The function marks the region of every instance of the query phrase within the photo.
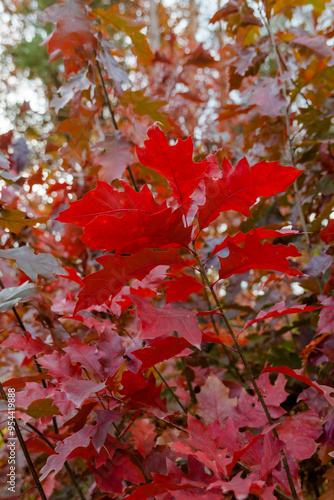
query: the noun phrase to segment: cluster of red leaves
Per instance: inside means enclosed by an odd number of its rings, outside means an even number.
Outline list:
[[[131,38],[131,50],[143,75],[148,64],[164,65],[163,88],[170,65],[162,51],[153,55],[138,22],[115,9],[93,9],[83,0],[62,0],[45,10],[44,20],[57,25],[46,41],[51,61],[64,60],[66,82],[51,103],[57,110],[69,106],[68,115],[48,139],[47,152],[62,160],[63,173],[84,172],[83,180],[49,185],[50,193],[55,193],[52,209],[45,208],[43,217],[38,217],[38,203],[30,202],[28,218],[13,190],[13,185],[32,187],[44,181],[40,171],[21,181],[3,175],[7,185],[2,194],[1,223],[4,248],[0,253],[5,288],[1,293],[2,347],[6,357],[4,387],[16,387],[17,418],[33,434],[24,436],[46,494],[52,499],[64,481],[73,498],[118,498],[167,500],[253,498],[272,500],[281,494],[302,497],[301,464],[316,455],[329,474],[334,450],[332,383],[308,378],[305,365],[332,367],[333,355],[333,296],[269,299],[263,309],[234,292],[232,314],[226,314],[224,297],[243,280],[266,287],[273,282],[290,292],[289,280],[310,277],[310,290],[317,284],[315,266],[324,269],[330,253],[316,255],[304,268],[300,232],[254,213],[254,206],[266,208],[281,192],[281,212],[290,210],[287,191],[303,171],[276,161],[259,161],[250,166],[245,157],[233,164],[225,157],[220,165],[220,152],[195,161],[192,137],[170,144],[169,138],[183,134],[177,122],[177,99],[171,100],[168,117],[157,109],[168,103],[140,90],[122,92],[131,81],[119,60],[120,50],[109,41],[110,28]],[[252,358],[259,375],[250,386],[248,364],[243,365],[234,354],[248,343],[247,357],[258,341],[253,325],[264,320],[282,344],[289,342],[290,327],[285,328],[280,318],[291,314],[302,325],[316,321],[321,309],[315,338],[304,343],[303,372],[293,363],[288,366],[265,366]],[[105,100],[96,65],[101,63],[113,83],[113,97],[117,97],[124,126],[92,144],[96,124]],[[259,19],[232,0],[213,19],[259,28]],[[262,94],[273,92],[267,82],[253,90],[248,105],[250,111],[262,106],[261,114],[271,117],[285,102],[279,87],[268,112]],[[183,67],[215,67],[215,61],[200,45],[183,56]],[[1,167],[5,173],[19,171],[10,147],[15,146],[11,133],[1,137]],[[246,74],[246,51],[255,50],[250,59],[258,58],[256,47],[241,50],[234,74]],[[327,246],[334,240],[332,221],[318,235]],[[65,475],[70,463],[80,487],[74,490]],[[52,216],[52,230],[29,227],[44,223]],[[153,122],[158,119],[170,129],[168,136]],[[65,192],[77,198],[65,210]],[[23,490],[33,479],[22,477],[19,486]],[[297,386],[286,386],[286,376],[293,378]],[[230,226],[224,238],[218,225]],[[329,277],[326,287],[330,294],[333,279]],[[71,138],[65,146],[62,133]],[[294,42],[306,46],[300,37]],[[9,269],[8,259],[17,266]]]

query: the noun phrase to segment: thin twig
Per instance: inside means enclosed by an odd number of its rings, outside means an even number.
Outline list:
[[[108,93],[105,84],[100,64],[96,56],[97,56],[96,51],[95,54],[95,58],[98,71],[102,85],[105,97],[106,103],[108,107],[115,130],[118,131],[119,129],[116,120],[115,115],[110,102]],[[127,168],[133,184],[136,191],[139,192],[139,188],[130,165],[128,165]]]
[[[200,271],[206,283],[210,290],[214,300],[221,313],[221,315],[229,332],[232,337],[250,380],[253,386],[254,390],[263,409],[270,425],[274,425],[274,421],[271,415],[261,392],[258,386],[247,359],[229,322],[221,305],[217,295],[211,283],[193,242],[193,248],[195,252]],[[283,464],[286,472],[291,492],[294,500],[298,500],[298,496],[295,487],[289,465],[283,449],[281,452]],[[276,429],[273,429],[272,432],[275,438],[279,440],[279,437]]]
[[[225,345],[222,345],[225,354],[229,360],[230,364],[233,368],[235,372],[235,373],[242,383],[246,383],[242,375],[239,371],[232,353],[231,352]],[[214,314],[211,314],[210,317],[216,334],[219,336],[219,332],[215,319]],[[209,310],[211,310],[212,309],[207,289],[205,288],[204,290]],[[201,278],[204,285],[205,285],[205,281],[201,273]]]
[[[42,500],[47,500],[47,498],[44,491],[33,463],[30,456],[29,452],[27,448],[20,429],[17,422],[15,417],[13,420],[17,436],[19,441],[28,466],[35,483],[40,495]],[[7,396],[0,381],[0,393],[3,400],[8,402]]]
[[[159,370],[154,366],[153,367],[154,371],[156,372],[163,382],[167,389],[173,397],[178,403],[179,405],[185,413],[188,413],[187,409],[185,407],[178,396],[174,393],[169,385]]]
[[[190,396],[190,398],[192,403],[195,404],[197,403],[197,399],[194,391],[192,385],[190,378],[189,369],[183,357],[181,359],[182,366],[183,364],[184,373],[188,388]]]
[[[156,372],[163,382],[167,389],[180,406],[185,413],[188,413],[187,410],[182,403],[178,397],[172,390],[168,383],[159,370],[154,366],[153,367],[154,371]],[[128,332],[126,328],[121,324],[121,322],[120,318],[116,318],[118,319],[118,326],[129,338],[133,339],[132,335]]]

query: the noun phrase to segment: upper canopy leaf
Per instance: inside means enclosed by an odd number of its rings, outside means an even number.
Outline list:
[[[179,204],[186,206],[191,202],[190,197],[198,186],[210,164],[208,161],[202,161],[195,163],[192,158],[193,154],[193,144],[191,136],[183,142],[180,138],[174,146],[169,145],[166,137],[157,125],[153,125],[148,129],[147,134],[149,139],[145,141],[145,147],[136,149],[138,158],[142,164],[151,168],[167,179],[172,190],[172,194]]]
[[[219,213],[230,210],[234,210],[246,216],[250,215],[250,208],[260,196],[273,196],[285,190],[302,172],[292,167],[284,167],[278,162],[268,162],[262,161],[251,167],[245,157],[237,163],[234,169],[228,160],[224,159],[222,166],[222,177],[216,181],[209,178],[205,178],[206,194],[206,202],[203,206],[199,207],[199,224],[201,229],[206,227],[219,216]]]

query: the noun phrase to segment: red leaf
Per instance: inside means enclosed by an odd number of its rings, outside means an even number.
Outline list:
[[[114,376],[124,362],[124,355],[125,351],[123,345],[122,340],[116,332],[109,329],[105,329],[102,333],[96,345],[98,353],[99,362],[105,379],[107,379]]]
[[[305,412],[296,414],[291,417],[287,417],[284,421],[278,428],[279,437],[285,444],[289,453],[298,460],[305,460],[311,457],[319,445],[314,441],[323,433],[322,424],[317,413],[313,409]]]
[[[0,344],[4,347],[9,347],[14,349],[18,351],[20,350],[26,352],[30,356],[36,355],[41,353],[50,354],[53,352],[53,348],[45,343],[38,337],[32,338],[31,334],[27,331],[23,334],[17,334],[13,333],[7,337],[7,339]]]
[[[227,247],[229,242],[236,244],[244,243],[246,238],[251,235],[254,235],[261,239],[278,238],[284,236],[300,234],[295,230],[287,229],[283,228],[279,230],[266,229],[262,227],[253,229],[247,233],[239,232],[233,236],[228,235],[224,240],[224,241],[215,247],[210,256],[210,258],[215,255],[219,252]]]
[[[192,276],[181,273],[181,276],[173,276],[173,281],[166,281],[161,284],[166,286],[165,295],[166,293],[166,303],[169,303],[179,301],[186,302],[190,294],[197,293],[205,287],[197,279]]]
[[[97,44],[97,40],[94,36],[91,26],[92,22],[86,12],[86,6],[88,2],[85,0],[57,0],[59,1],[46,9],[43,16],[41,16],[44,21],[48,22],[57,23],[57,28],[47,40],[48,53],[52,54],[58,51],[62,52],[65,59],[76,53],[77,49],[87,44],[92,48],[96,48]]]
[[[146,500],[155,496],[156,496],[173,491],[192,489],[195,487],[191,484],[180,484],[176,483],[173,479],[168,476],[164,476],[160,474],[152,474],[154,478],[153,483],[144,485],[139,487],[131,494],[124,499],[129,500]]]
[[[320,314],[319,319],[318,325],[317,334],[321,334],[327,332],[333,332],[334,326],[334,296],[331,296],[322,301],[323,306],[324,306]]]
[[[123,490],[122,478],[130,482],[137,484],[144,483],[144,478],[141,471],[130,459],[126,452],[122,451],[116,451],[116,452],[111,460],[107,460],[105,464],[98,468],[90,467],[93,472],[96,483],[100,490],[106,492],[122,494]]]
[[[268,311],[262,311],[252,320],[247,321],[244,326],[240,333],[253,324],[263,320],[284,315],[305,312],[313,311],[321,308],[321,307],[301,305],[296,305],[291,307],[287,307],[283,301],[275,305]]]
[[[146,250],[143,250],[136,255],[128,257],[106,255],[98,258],[97,261],[102,264],[104,269],[90,275],[83,280],[85,285],[78,295],[78,302],[74,314],[84,309],[106,303],[111,298],[118,294],[124,285],[132,279],[142,279],[148,274],[150,270],[159,265],[168,265],[177,264],[183,266],[187,265],[175,250],[168,250],[167,252]]]
[[[172,190],[173,196],[180,205],[188,206],[190,202],[190,196],[198,186],[210,164],[208,161],[202,161],[195,163],[192,158],[193,152],[193,143],[191,137],[182,142],[180,138],[174,146],[170,146],[165,135],[158,126],[154,125],[148,129],[147,134],[149,139],[145,141],[145,147],[136,149],[139,160],[142,164],[151,168],[167,179]]]
[[[138,408],[144,409],[147,412],[159,418],[165,418],[168,412],[166,404],[166,398],[161,399],[161,393],[162,385],[158,386],[156,385],[156,381],[152,372],[147,380],[144,377],[141,372],[134,374],[129,371],[123,372],[122,381],[123,389],[119,392],[129,399],[129,407],[138,410]]]
[[[169,305],[165,306],[159,310],[153,307],[149,301],[134,295],[130,296],[137,306],[137,313],[140,320],[140,325],[139,338],[144,339],[150,339],[164,336],[171,335],[176,331],[179,335],[187,340],[190,344],[194,345],[200,349],[202,333],[198,326],[196,316],[196,312],[182,309],[176,309]]]
[[[132,426],[130,431],[134,437],[135,444],[135,448],[144,458],[148,455],[155,445],[156,430],[155,426],[150,423],[148,418],[144,418],[136,421]]]
[[[330,219],[326,227],[320,231],[319,235],[322,240],[327,244],[329,244],[333,241],[334,241],[334,220]]]
[[[81,278],[77,273],[74,268],[70,268],[64,267],[64,268],[68,273],[68,275],[67,276],[63,275],[58,276],[60,277],[75,282],[81,286],[84,286],[83,280]]]
[[[231,242],[227,242],[227,246],[230,252],[228,258],[219,258],[221,264],[221,268],[219,274],[220,279],[225,279],[235,274],[242,274],[251,269],[262,269],[282,272],[292,276],[302,276],[302,273],[297,269],[293,267],[287,259],[289,257],[295,257],[301,255],[295,247],[291,245],[286,246],[281,244],[276,245],[266,242],[262,245],[259,237],[256,234],[248,233],[245,239],[244,247],[242,248]]]
[[[92,437],[92,433],[94,428],[92,425],[87,425],[78,432],[71,435],[58,443],[55,450],[57,454],[50,456],[44,466],[41,470],[41,474],[40,480],[44,479],[50,475],[52,477],[60,471],[68,457],[76,448],[80,448],[89,446]]]
[[[281,373],[292,377],[314,388],[323,395],[332,406],[334,406],[334,397],[330,395],[334,392],[334,388],[327,386],[318,384],[317,382],[312,382],[308,377],[301,375],[295,371],[285,366],[277,367],[270,367],[268,366],[263,369],[261,373],[272,372],[277,373]]]
[[[121,178],[127,166],[133,162],[133,154],[131,150],[133,146],[131,144],[127,139],[120,131],[116,130],[113,135],[106,136],[105,140],[99,142],[92,148],[94,152],[99,150],[99,154],[94,154],[94,162],[93,166],[102,165],[98,173],[99,179],[109,183],[118,178]]]
[[[68,341],[68,345],[64,349],[70,357],[72,362],[77,362],[81,363],[83,367],[87,369],[93,376],[99,380],[102,380],[101,371],[101,366],[98,359],[99,357],[95,346],[90,346],[86,344],[82,343],[76,338],[70,338]]]
[[[250,88],[251,92],[246,104],[250,106],[255,106],[255,109],[259,114],[267,116],[271,118],[275,118],[284,114],[284,110],[281,109],[288,105],[287,99],[281,94],[281,85],[278,84],[276,79],[265,78],[267,79],[258,81]],[[244,95],[249,95],[249,89],[245,89]]]
[[[176,337],[168,337],[164,339],[159,339],[154,341],[143,349],[132,351],[133,355],[142,362],[141,371],[151,367],[156,364],[175,356],[191,345],[185,339]]]
[[[201,390],[197,397],[199,404],[197,410],[197,414],[203,418],[208,424],[217,421],[221,423],[230,415],[237,404],[237,398],[229,398],[230,391],[215,375],[210,374],[205,383],[201,388]]]
[[[188,417],[188,426],[187,431],[190,437],[185,440],[186,444],[181,442],[177,442],[172,445],[172,448],[178,455],[185,456],[191,455],[195,457],[202,463],[209,468],[219,477],[221,473],[225,475],[227,474],[226,467],[231,460],[232,459],[226,457],[227,449],[221,449],[221,445],[218,436],[217,438],[211,425],[206,426],[200,421],[190,415]]]
[[[68,209],[60,213],[56,220],[67,223],[72,222],[80,227],[84,227],[92,221],[97,216],[116,214],[120,215],[131,210],[141,210],[147,213],[154,213],[163,208],[155,202],[152,194],[147,185],[137,193],[127,182],[121,181],[124,191],[119,190],[102,181],[97,181],[97,187],[93,190],[89,191],[81,200],[73,202]]]
[[[110,53],[110,49],[106,40],[101,40],[102,50],[98,53],[97,59],[102,63],[106,70],[110,79],[112,79],[114,84],[114,88],[117,95],[121,95],[123,93],[122,84],[131,85],[131,82],[128,77],[126,70],[121,65],[117,63],[115,59]]]
[[[174,211],[170,207],[153,214],[145,213],[141,211],[132,211],[124,214],[120,217],[106,215],[96,217],[91,223],[86,226],[84,235],[81,239],[93,249],[104,249],[110,251],[116,250],[117,253],[135,253],[143,249],[148,248],[177,247],[185,247],[190,243],[192,227],[185,227],[183,220],[183,210],[181,207]]]
[[[274,196],[278,193],[284,191],[302,172],[292,167],[282,167],[279,162],[272,162],[268,163],[263,161],[250,167],[245,157],[238,162],[234,169],[227,159],[224,159],[222,166],[222,178],[217,180],[205,179],[206,193],[206,202],[203,206],[199,207],[199,224],[201,229],[206,227],[224,211],[234,210],[246,216],[250,215],[250,208],[260,196]]]

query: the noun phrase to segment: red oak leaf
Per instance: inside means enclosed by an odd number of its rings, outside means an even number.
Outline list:
[[[96,48],[97,44],[97,40],[94,36],[93,32],[91,28],[92,21],[86,12],[86,5],[91,1],[81,0],[58,0],[58,2],[48,7],[45,11],[42,19],[47,22],[57,23],[56,29],[47,40],[48,53],[52,55],[58,51],[62,52],[64,57],[68,58],[84,45],[88,45],[92,48]]]
[[[272,162],[268,163],[263,161],[250,167],[245,157],[238,162],[234,170],[228,159],[224,159],[222,166],[222,176],[220,180],[205,179],[206,191],[206,202],[203,206],[199,207],[199,224],[201,229],[206,227],[224,211],[234,210],[247,216],[250,215],[250,208],[260,196],[274,196],[278,193],[284,191],[302,172],[292,167],[282,167],[279,162]]]
[[[125,350],[121,339],[118,334],[114,331],[109,329],[105,329],[100,336],[99,340],[97,341],[96,345],[100,367],[101,372],[102,372],[105,379],[107,379],[114,376],[124,362],[124,357]]]
[[[59,441],[55,449],[56,453],[49,457],[45,465],[41,470],[41,480],[45,479],[48,475],[55,476],[60,471],[63,466],[65,461],[71,456],[73,458],[76,456],[83,456],[85,449],[90,448],[88,457],[92,455],[95,452],[100,453],[91,445],[91,441],[94,437],[96,433],[99,433],[99,428],[102,423],[104,426],[105,419],[102,419],[100,424],[92,425],[88,424],[79,431],[67,437],[63,441]],[[124,448],[128,446],[124,443],[117,442],[112,436],[109,436],[109,441],[110,447],[107,452],[109,457],[113,454],[114,450],[118,448]],[[116,420],[117,416],[116,412],[112,412],[114,416],[110,417],[109,422]]]
[[[161,393],[162,385],[158,386],[157,387],[155,378],[152,371],[147,381],[140,371],[136,374],[129,371],[123,372],[122,382],[123,388],[120,392],[125,398],[129,400],[128,407],[135,409],[142,408],[147,412],[159,418],[164,418],[168,413],[166,403],[166,399],[161,399]]]
[[[175,480],[171,475],[165,476],[161,474],[154,473],[152,475],[154,479],[152,483],[141,486],[137,488],[133,493],[126,497],[125,496],[126,500],[146,500],[164,493],[175,492],[181,490],[193,489],[195,487],[191,484],[180,484],[180,482],[175,482]]]
[[[173,280],[166,281],[161,284],[166,286],[165,295],[166,293],[166,303],[169,303],[179,301],[186,302],[190,294],[197,293],[205,287],[197,279],[192,276],[181,273],[181,276],[173,276]]]
[[[97,468],[90,466],[89,467],[93,472],[96,483],[101,491],[105,492],[122,494],[123,490],[122,478],[132,483],[137,484],[144,483],[145,481],[142,473],[138,467],[132,462],[125,451],[117,450],[111,460],[108,459],[105,464]]]
[[[233,490],[236,500],[245,500],[249,497],[249,493],[260,494],[265,490],[265,485],[264,481],[258,480],[258,475],[255,473],[250,474],[244,479],[241,478],[241,472],[235,476],[228,482],[226,482],[221,480],[213,482],[209,487],[210,489],[220,487],[223,493],[226,493]],[[274,499],[275,497],[273,494],[270,498]],[[259,497],[264,498],[262,495]],[[270,488],[271,490],[274,488]]]
[[[20,334],[13,333],[7,337],[7,339],[0,344],[4,347],[9,347],[17,350],[21,350],[25,352],[30,356],[36,355],[41,353],[50,354],[53,352],[53,348],[45,343],[39,338],[32,338],[31,334],[27,330],[24,333]]]
[[[96,393],[105,388],[105,383],[97,383],[91,380],[79,379],[70,379],[65,380],[58,384],[57,389],[65,393],[68,399],[74,403],[76,407],[80,407],[85,400],[92,394]]]
[[[240,427],[248,426],[249,427],[260,427],[267,424],[267,419],[262,406],[258,400],[257,396],[248,394],[245,390],[242,390],[238,400],[238,403],[232,414],[235,423]],[[285,390],[285,380],[283,376],[278,377],[273,385],[270,383],[269,376],[261,374],[258,381],[258,385],[269,410],[272,418],[278,418],[285,414],[285,410],[280,406],[286,399],[288,395]]]
[[[72,362],[77,362],[81,363],[83,367],[87,369],[93,376],[99,380],[102,380],[101,371],[101,366],[98,359],[99,358],[96,346],[92,346],[82,343],[76,338],[70,338],[68,341],[68,345],[64,349],[70,357]]]
[[[106,255],[98,258],[97,261],[102,264],[104,269],[90,275],[84,279],[84,287],[80,292],[78,296],[78,301],[75,309],[74,314],[82,310],[93,306],[97,306],[105,303],[119,293],[124,285],[132,279],[142,279],[155,267],[161,265],[176,265],[185,266],[186,264],[176,251],[172,250],[156,252],[145,249],[133,256],[122,256]]]
[[[253,229],[247,233],[239,232],[233,236],[228,235],[223,242],[217,245],[212,252],[210,258],[215,255],[222,250],[228,247],[228,243],[240,244],[245,242],[246,238],[250,236],[256,236],[260,239],[278,238],[283,236],[294,235],[298,234],[298,231],[284,228],[277,230],[267,229],[262,227]]]
[[[96,216],[111,215],[119,215],[134,210],[141,210],[147,213],[154,213],[166,207],[164,205],[160,206],[155,202],[152,193],[146,184],[138,193],[125,181],[121,181],[124,191],[117,190],[105,182],[97,181],[97,187],[93,190],[89,191],[82,199],[71,203],[68,209],[60,213],[56,220],[69,223],[72,222],[80,227],[84,227],[92,221]]]
[[[229,397],[230,390],[214,375],[210,374],[197,397],[199,405],[196,411],[207,423],[211,423],[218,421],[221,423],[228,418],[232,411],[232,409],[236,407],[238,399]]]
[[[226,467],[231,460],[232,459],[226,457],[227,450],[221,448],[221,444],[219,439],[215,434],[213,427],[210,425],[205,426],[202,422],[190,415],[188,417],[188,426],[187,431],[190,437],[184,441],[186,443],[177,442],[172,445],[172,449],[180,456],[187,456],[191,455],[213,471],[219,478],[221,474],[227,475]]]
[[[141,211],[132,211],[124,214],[120,217],[107,215],[96,217],[91,223],[86,226],[84,235],[81,239],[93,249],[102,249],[110,251],[116,250],[116,253],[136,253],[141,250],[147,248],[180,247],[186,247],[190,243],[192,227],[185,227],[183,220],[183,210],[181,207],[174,211],[170,207],[153,214],[145,213]]]
[[[166,137],[157,125],[152,125],[147,132],[148,138],[145,142],[145,147],[136,149],[139,160],[142,164],[153,169],[167,179],[172,190],[172,194],[178,203],[187,207],[191,201],[190,197],[198,186],[210,164],[208,161],[202,161],[195,163],[192,158],[193,152],[193,144],[191,136],[183,142],[180,138],[174,146],[169,145]]]
[[[320,231],[319,235],[322,240],[327,244],[332,243],[330,242],[334,241],[334,220],[329,220],[329,221],[326,227]]]
[[[92,148],[94,152],[98,150],[98,154],[94,154],[94,162],[93,166],[101,165],[98,174],[100,179],[106,182],[112,182],[114,179],[121,178],[127,166],[133,162],[132,145],[120,131],[116,130],[113,135],[106,136],[105,140],[99,142]]]
[[[135,449],[145,458],[151,451],[155,445],[156,431],[156,427],[150,423],[148,418],[142,418],[144,419],[137,420],[131,427],[130,431],[133,436],[135,444]]]
[[[178,355],[187,348],[191,345],[184,338],[172,337],[166,337],[168,338],[155,340],[150,344],[142,349],[132,351],[132,353],[138,360],[142,361],[141,370],[144,370],[153,366],[157,363],[159,363],[170,358]]]
[[[176,331],[182,337],[187,340],[190,344],[194,345],[200,349],[202,333],[197,324],[196,312],[187,310],[174,308],[170,305],[165,306],[159,310],[153,307],[149,301],[135,295],[131,295],[132,300],[134,301],[137,307],[137,312],[140,324],[139,338],[146,339],[151,339],[169,335],[170,336]]]
[[[314,441],[323,433],[322,424],[317,413],[313,409],[302,413],[298,413],[291,417],[287,417],[281,425],[277,429],[280,439],[284,442],[289,453],[298,460],[305,460],[311,457],[316,450],[318,445],[319,444]]]
[[[322,303],[324,306],[320,314],[319,319],[318,325],[317,334],[321,334],[327,332],[333,332],[334,326],[334,296],[331,296],[322,301]]]
[[[114,411],[110,409],[106,410],[95,410],[96,416],[96,424],[94,427],[94,434],[92,439],[92,443],[98,454],[101,450],[101,449],[105,442],[108,432],[111,423],[122,417],[123,413]]]
[[[301,305],[296,305],[291,307],[287,307],[283,301],[277,304],[268,311],[262,311],[252,320],[247,321],[244,326],[240,333],[250,326],[260,321],[271,318],[289,314],[297,314],[299,313],[313,311],[321,308],[321,307]]]
[[[311,381],[308,377],[302,375],[295,370],[289,368],[285,366],[277,367],[272,367],[268,366],[263,369],[261,373],[265,373],[269,372],[280,373],[287,375],[296,379],[314,388],[323,395],[332,406],[334,406],[334,397],[331,395],[334,394],[334,388]]]
[[[291,263],[286,259],[289,257],[295,257],[301,255],[295,246],[290,245],[286,246],[281,244],[275,245],[268,242],[262,244],[260,238],[255,234],[248,233],[245,239],[244,247],[240,247],[233,243],[227,241],[227,247],[230,251],[228,258],[219,258],[221,264],[221,268],[219,274],[220,279],[225,279],[235,274],[242,274],[251,269],[262,269],[282,272],[292,276],[302,276],[302,274],[298,269],[291,267]]]

